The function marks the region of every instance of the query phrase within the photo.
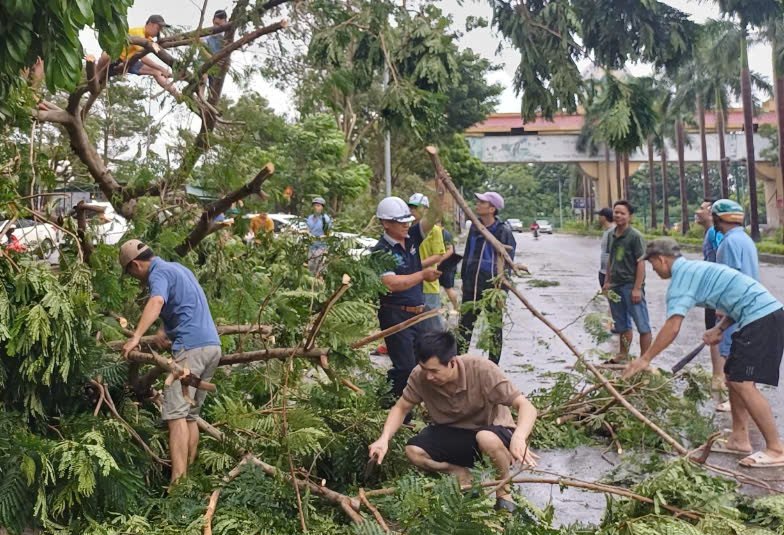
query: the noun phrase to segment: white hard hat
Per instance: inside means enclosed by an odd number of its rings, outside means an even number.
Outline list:
[[[428,197],[421,193],[415,193],[409,198],[408,205],[410,206],[421,207],[419,206],[425,207],[429,207],[429,201]]]
[[[401,198],[392,196],[384,198],[378,205],[376,213],[376,217],[380,220],[390,220],[398,222],[412,222],[414,219],[407,204]]]

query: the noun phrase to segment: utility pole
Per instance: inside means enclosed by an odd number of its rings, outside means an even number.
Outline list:
[[[391,139],[389,130],[387,129],[384,134],[384,171],[386,196],[388,197],[392,195],[391,169]],[[389,82],[389,66],[385,63],[383,74],[383,87],[385,93]]]
[[[558,179],[558,188],[559,210],[559,228],[563,228],[563,224],[562,201],[562,180],[560,176]]]

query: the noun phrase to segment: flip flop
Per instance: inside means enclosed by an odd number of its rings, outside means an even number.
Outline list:
[[[740,460],[739,464],[744,467],[749,468],[763,468],[784,467],[784,459],[776,460],[763,451],[758,451]]]
[[[716,453],[735,454],[749,456],[753,451],[747,450],[742,450],[726,447],[727,439],[723,438],[718,438],[713,444],[710,451]]]
[[[731,412],[731,408],[729,400],[721,403],[718,403],[714,411],[724,413]]]

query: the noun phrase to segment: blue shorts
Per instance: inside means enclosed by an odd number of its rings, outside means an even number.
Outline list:
[[[632,330],[632,320],[640,334],[647,334],[651,332],[644,288],[641,302],[633,305],[631,297],[633,285],[631,282],[617,287],[613,287],[612,291],[616,293],[621,298],[616,302],[610,300],[610,307],[614,325],[613,332],[617,334],[623,333]]]

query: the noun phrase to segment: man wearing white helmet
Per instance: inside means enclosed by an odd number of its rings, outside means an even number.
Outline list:
[[[310,233],[313,237],[320,238],[326,236],[331,228],[332,224],[332,220],[330,216],[323,212],[327,202],[321,197],[315,197],[312,202],[313,213],[305,220]],[[308,265],[309,269],[312,273],[317,274],[321,269],[326,251],[326,244],[321,241],[314,241],[310,248],[309,253]]]
[[[386,253],[394,257],[396,264],[394,268],[381,274],[381,279],[389,292],[380,296],[380,305],[378,315],[381,330],[386,329],[409,319],[425,310],[424,304],[423,281],[436,281],[441,273],[434,269],[423,269],[419,254],[419,247],[433,226],[429,216],[412,226],[414,219],[406,202],[398,197],[387,197],[378,204],[376,215],[384,229],[384,233],[373,249],[373,253]],[[408,376],[416,365],[414,350],[414,342],[421,329],[421,323],[384,338],[388,353],[393,367],[386,373],[395,396],[400,397],[407,383]]]

